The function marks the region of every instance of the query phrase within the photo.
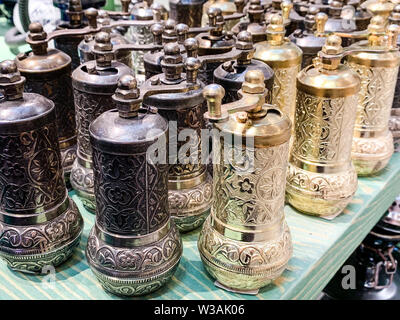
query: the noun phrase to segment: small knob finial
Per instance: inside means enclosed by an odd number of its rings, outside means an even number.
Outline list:
[[[264,82],[265,78],[263,72],[260,70],[250,70],[246,72],[245,76],[245,80],[242,85],[242,88],[243,92],[248,93],[255,93],[253,94],[263,93],[265,90],[265,86]]]
[[[203,96],[206,100],[207,103],[209,116],[212,118],[217,118],[222,116],[222,100],[225,95],[225,91],[223,87],[217,84],[210,84],[203,89]]]

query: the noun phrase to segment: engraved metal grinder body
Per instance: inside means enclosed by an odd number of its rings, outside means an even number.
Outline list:
[[[205,120],[203,116],[205,107],[205,103],[202,93],[203,85],[197,78],[197,74],[200,67],[200,61],[193,57],[187,58],[184,65],[178,43],[167,43],[164,48],[164,55],[161,63],[164,73],[152,77],[145,82],[145,86],[157,83],[167,88],[172,85],[190,83],[194,87],[190,91],[178,93],[153,95],[146,98],[142,105],[146,107],[156,107],[160,115],[169,121],[171,127],[173,122],[176,131],[173,135],[170,130],[170,145],[176,146],[176,152],[175,159],[170,161],[168,184],[168,189],[169,210],[179,230],[183,232],[194,230],[202,224],[209,213],[212,199],[212,177],[206,170],[206,164],[202,162],[202,134],[201,130],[205,128]],[[180,159],[179,154],[184,146],[188,147],[185,154],[187,162]],[[196,136],[188,136],[183,139],[178,139],[187,129]],[[182,72],[184,66],[187,73],[186,77]]]
[[[26,41],[30,44],[33,51],[19,54],[16,59],[17,66],[21,74],[26,80],[24,88],[26,92],[37,93],[53,101],[55,105],[56,118],[57,124],[57,131],[61,155],[61,163],[65,174],[65,178],[68,183],[72,165],[76,157],[76,146],[77,140],[73,94],[71,79],[71,58],[65,53],[57,49],[48,48],[47,34],[45,33],[41,24],[37,23],[32,23],[29,27],[29,33]]]
[[[255,49],[254,59],[262,61],[270,66],[274,70],[273,86],[271,94],[272,98],[271,103],[276,106],[287,115],[293,124],[296,102],[296,78],[301,68],[302,54],[301,49],[284,37],[285,33],[282,16],[276,15],[271,17],[271,21],[267,28],[267,41],[256,44]]]
[[[302,68],[304,68],[312,64],[312,60],[316,57],[318,53],[322,48],[325,42],[325,39],[323,35],[319,35],[319,31],[324,32],[324,25],[328,19],[328,17],[325,13],[319,12],[319,9],[315,6],[310,6],[304,21],[305,26],[305,30],[297,30],[289,36],[289,39],[295,44],[303,51]]]
[[[391,113],[391,116],[389,122],[389,127],[391,131],[393,136],[394,146],[394,152],[400,152],[400,73],[399,71],[397,78],[396,86],[394,96]],[[395,24],[400,26],[400,5],[396,5],[389,19],[389,24]],[[400,46],[400,36],[398,36],[397,41],[397,45]]]
[[[340,214],[351,200],[357,188],[357,175],[351,159],[352,135],[356,117],[357,101],[360,89],[360,77],[347,66],[340,63],[344,54],[340,37],[333,35],[327,38],[322,50],[314,61],[314,64],[302,70],[297,77],[297,94],[294,124],[294,132],[289,161],[286,190],[286,196],[288,203],[301,212],[312,215],[321,216],[334,216]]]
[[[198,247],[202,261],[209,274],[224,286],[230,289],[244,291],[255,290],[265,286],[281,275],[292,255],[292,244],[290,232],[284,217],[285,179],[286,175],[291,127],[290,121],[287,116],[273,106],[265,104],[265,91],[263,73],[257,70],[251,70],[246,73],[241,92],[242,99],[232,103],[221,105],[224,89],[215,83],[204,88],[204,95],[208,103],[208,111],[204,116],[212,121],[219,134],[213,145],[214,159],[213,191],[215,195],[211,209],[211,213],[204,223],[198,241]]]
[[[111,38],[111,42],[113,46],[123,44],[128,44],[129,42],[126,38],[117,32],[113,32],[111,27],[107,29],[107,25],[110,25],[111,21],[109,16],[105,10],[99,10],[98,13],[97,22],[103,27],[101,31],[110,33]],[[95,44],[95,34],[89,34],[84,36],[84,38],[80,42],[78,46],[78,52],[80,60],[80,64],[84,64],[84,63],[95,59],[93,51]],[[132,53],[128,51],[122,51],[116,54],[115,60],[124,64],[131,68],[134,66],[132,57]]]
[[[376,173],[383,169],[389,161],[394,151],[393,144],[393,138],[388,126],[393,101],[400,62],[400,54],[397,50],[388,52],[376,53],[356,53],[348,56],[347,60],[349,67],[358,73],[362,80],[362,84],[358,99],[357,116],[355,127],[353,140],[352,155],[353,162],[356,168],[358,175],[362,176],[369,175]],[[397,39],[400,27],[396,25],[385,26],[385,21],[380,15],[372,18],[368,30],[368,40],[358,42],[353,46],[368,49],[382,49],[389,47],[393,49],[397,49]]]
[[[54,39],[54,44],[56,48],[62,51],[70,56],[71,60],[71,67],[73,71],[80,65],[80,61],[78,53],[78,46],[83,39],[84,39],[84,35],[74,35],[76,36],[62,37]],[[83,17],[84,13],[82,7],[81,0],[70,0],[68,9],[67,14],[69,17],[69,22],[57,25],[57,30],[73,29],[82,28],[88,25],[83,22]]]
[[[45,268],[52,266],[56,267],[68,259],[79,244],[83,227],[83,220],[74,202],[70,199],[65,185],[57,136],[56,119],[56,113],[54,103],[43,96],[33,93],[23,93],[25,78],[21,76],[14,61],[6,60],[0,64],[0,90],[3,96],[0,102],[0,187],[2,196],[0,203],[0,257],[5,260],[10,268],[17,271],[32,273],[45,273]]]
[[[268,92],[266,100],[266,103],[271,103],[271,94],[273,89],[274,77],[274,71],[264,62],[252,59],[255,51],[252,40],[252,36],[250,32],[246,31],[242,31],[237,36],[235,47],[235,49],[241,51],[241,54],[234,60],[229,61],[222,64],[214,71],[214,83],[220,84],[225,90],[225,95],[223,99],[223,103],[227,103],[239,100],[238,92],[241,88],[247,71],[256,69],[262,71],[264,78],[264,83]]]
[[[184,83],[169,86],[144,84],[139,91],[135,78],[126,74],[120,80],[113,98],[117,109],[108,111],[99,116],[90,126],[90,136],[93,152],[96,198],[96,222],[90,233],[86,250],[86,255],[89,265],[104,289],[116,295],[127,296],[145,295],[158,289],[170,280],[178,266],[182,253],[182,244],[179,232],[170,217],[168,205],[168,167],[167,158],[158,162],[152,158],[150,150],[156,143],[160,143],[159,155],[162,149],[167,150],[168,136],[168,122],[158,114],[155,108],[147,109],[140,109],[141,102],[149,94],[176,92],[183,92],[191,88]],[[164,155],[168,158],[168,152]]]
[[[84,206],[90,211],[94,211],[95,207],[95,201],[93,172],[92,153],[89,136],[89,125],[93,121],[100,115],[106,111],[115,108],[114,100],[111,98],[117,87],[118,79],[124,75],[133,74],[132,70],[124,64],[114,60],[115,53],[113,51],[110,34],[106,32],[101,32],[96,35],[94,51],[97,60],[87,62],[75,69],[72,75],[72,81],[74,93],[74,99],[76,111],[76,117],[78,142],[77,147],[77,158],[74,162],[70,178],[72,186],[82,200]]]

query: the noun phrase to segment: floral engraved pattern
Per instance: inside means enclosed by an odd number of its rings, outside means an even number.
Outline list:
[[[89,125],[99,116],[103,113],[115,107],[113,100],[110,95],[102,95],[90,94],[74,89],[74,97],[76,113],[76,121],[78,136],[78,146],[79,152],[84,154],[90,157],[92,153],[90,141],[89,129]]]
[[[325,99],[310,95],[302,91],[297,91],[297,102],[295,114],[295,137],[292,148],[292,155],[301,160],[316,162],[324,161],[325,163],[350,162],[350,155],[354,124],[356,113],[356,103],[357,95],[348,96],[343,98]]]
[[[300,69],[300,65],[297,65],[286,68],[274,68],[274,81],[272,91],[272,104],[276,105],[279,109],[287,115],[293,123],[294,119],[295,106],[296,98],[296,77]]]
[[[53,101],[55,105],[57,131],[60,142],[76,136],[75,111],[73,101],[73,93],[70,72],[69,68],[68,70],[54,77],[48,79],[44,78],[36,79],[31,79],[31,77],[27,76],[26,82],[24,87],[26,92],[30,92],[39,94]]]
[[[216,216],[220,219],[234,225],[247,225],[249,226],[270,223],[282,218],[283,212],[285,188],[286,170],[288,155],[288,142],[278,146],[267,148],[258,148],[253,151],[248,148],[241,151],[237,150],[233,153],[242,152],[245,160],[240,164],[234,162],[232,158],[228,159],[228,163],[224,163],[222,158],[219,165],[214,165],[214,178],[214,194],[220,195],[214,198],[214,208]],[[249,166],[250,158],[254,151],[253,171],[243,170]]]
[[[174,264],[181,254],[182,250],[182,245],[177,228],[173,225],[167,235],[163,238],[149,245],[134,247],[129,249],[110,246],[100,240],[96,235],[93,228],[88,241],[87,253],[93,264],[109,270],[136,272],[150,272],[155,271],[162,273],[164,267],[168,269],[170,264]]]
[[[52,206],[61,202],[64,198],[66,193],[58,148],[56,125],[52,123],[35,130],[14,135],[0,135],[0,202],[1,210],[10,211],[35,210],[44,206]]]
[[[398,72],[398,68],[392,67],[394,68],[375,67],[371,68],[353,63],[349,63],[349,66],[361,76],[361,88],[359,96],[355,129],[360,131],[364,131],[366,127],[369,130],[383,130],[387,128],[390,115]]]
[[[153,165],[147,162],[145,153],[132,156],[114,155],[101,152],[94,147],[93,149],[94,179],[94,189],[96,196],[97,218],[98,223],[108,231],[119,234],[133,234],[142,235],[155,231],[169,219],[168,202],[168,194],[166,189],[168,176],[168,165]]]

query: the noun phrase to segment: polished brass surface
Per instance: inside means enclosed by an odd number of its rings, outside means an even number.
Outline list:
[[[393,102],[392,106],[391,115],[389,122],[389,128],[392,132],[394,143],[394,152],[400,152],[400,71],[398,74],[396,85]],[[400,5],[396,5],[391,14],[388,21],[392,24],[400,25]],[[397,45],[400,45],[400,36],[397,39]]]
[[[400,55],[397,49],[395,51],[376,53],[359,53],[348,56],[348,65],[359,74],[362,80],[362,85],[358,100],[357,115],[353,141],[352,154],[352,159],[357,171],[358,175],[369,175],[377,173],[386,166],[393,152],[393,138],[388,126],[400,61]],[[353,45],[362,48],[367,48],[385,49],[386,47],[397,48],[397,38],[399,30],[398,26],[392,25],[386,28],[384,18],[380,16],[372,17],[369,29],[368,41],[362,41]]]
[[[372,0],[368,1],[366,1],[360,5],[365,8],[372,13],[373,16],[379,16],[383,17],[386,22],[395,5],[394,2],[392,2],[388,0]]]
[[[50,266],[56,267],[68,259],[79,244],[83,227],[83,220],[74,202],[69,198],[65,184],[57,134],[56,113],[54,103],[50,100],[36,93],[23,93],[25,78],[19,74],[15,61],[8,60],[0,63],[0,89],[2,96],[0,103],[0,148],[1,170],[0,188],[2,196],[0,202],[0,257],[6,261],[9,267],[13,270],[29,273],[46,273]]]
[[[221,106],[224,91],[221,86],[213,84],[204,88],[204,95],[208,102],[209,110],[206,115],[215,125],[220,135],[214,142],[215,157],[214,162],[213,192],[217,195],[212,203],[211,214],[205,221],[198,242],[198,248],[206,270],[224,286],[234,290],[248,291],[258,289],[265,286],[282,274],[292,254],[292,244],[290,232],[284,218],[284,191],[290,133],[290,119],[273,106],[264,104],[265,91],[263,73],[254,69],[246,73],[242,89],[242,101]],[[238,163],[233,156],[241,154],[245,157],[244,163]],[[235,145],[229,142],[235,135],[241,139],[241,143]],[[245,145],[245,139],[255,138],[254,146]],[[224,143],[228,143],[229,157],[224,156]],[[225,116],[228,112],[232,115]]]
[[[217,8],[219,9],[226,22],[224,25],[224,30],[229,31],[235,26],[244,15],[242,12],[244,5],[244,0],[235,1],[235,2],[227,0],[209,0],[204,3],[203,7],[202,26],[206,26],[210,24],[210,18],[207,11],[211,8]]]
[[[290,27],[290,22],[291,22],[289,17],[291,11],[293,7],[293,5],[290,1],[286,0],[273,0],[271,8],[266,10],[265,19],[266,25],[270,24],[272,16],[276,14],[280,14],[282,16],[285,29]]]
[[[344,55],[340,37],[334,36],[328,36],[322,50],[314,61],[314,64],[302,70],[297,77],[297,98],[294,125],[294,138],[290,153],[289,166],[287,175],[286,198],[289,203],[298,210],[307,214],[321,216],[333,216],[341,213],[346,206],[351,200],[357,188],[357,175],[351,160],[352,135],[356,117],[357,101],[361,83],[359,76],[348,67],[339,62]]]
[[[272,98],[271,103],[276,106],[288,116],[292,123],[294,122],[294,117],[296,102],[296,77],[300,70],[302,58],[302,53],[301,49],[284,37],[285,31],[282,18],[279,14],[271,17],[271,21],[266,32],[268,40],[255,45],[255,50],[254,58],[267,63],[274,71],[274,82],[272,92]]]

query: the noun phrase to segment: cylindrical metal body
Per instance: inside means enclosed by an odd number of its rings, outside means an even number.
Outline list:
[[[80,59],[80,63],[83,64],[89,61],[95,60],[95,56],[92,52],[95,42],[94,35],[88,35],[79,43],[78,50]],[[132,56],[132,52],[128,51],[121,51],[116,53],[116,61],[120,62],[126,65],[133,70],[133,65],[134,67]],[[124,44],[128,44],[129,42],[125,37],[115,32],[111,32],[111,43],[114,45]]]
[[[356,117],[357,101],[360,88],[360,78],[351,69],[339,63],[336,69],[328,70],[321,66],[310,66],[300,72],[297,78],[297,98],[294,123],[294,137],[290,155],[286,189],[287,201],[298,210],[311,215],[324,216],[334,216],[342,212],[345,207],[351,200],[357,188],[357,175],[351,159],[352,134]]]
[[[370,175],[378,172],[386,166],[390,159],[393,153],[393,138],[388,126],[394,95],[400,61],[400,55],[397,51],[388,53],[361,53],[348,56],[348,65],[361,76],[361,88],[358,99],[357,116],[354,133],[352,153],[352,159],[357,171],[358,175]],[[365,47],[367,50],[369,46],[367,41],[356,43],[357,47]]]
[[[206,270],[224,286],[231,289],[243,291],[256,290],[267,285],[282,274],[292,254],[292,244],[290,232],[284,217],[285,179],[287,166],[290,132],[290,121],[282,112],[269,106],[260,109],[256,112],[245,112],[230,115],[227,121],[214,124],[220,136],[214,141],[213,150],[216,157],[214,161],[213,192],[216,196],[212,205],[211,213],[204,223],[198,242],[198,249]],[[244,113],[251,122],[241,121]],[[246,159],[243,163],[237,159]]]
[[[18,55],[16,62],[21,73],[26,79],[25,91],[39,94],[53,101],[55,105],[58,138],[61,155],[61,162],[65,175],[66,181],[69,181],[72,165],[76,157],[76,143],[77,139],[76,132],[75,113],[71,80],[71,58],[66,54],[56,49],[47,49],[41,54],[36,54],[33,52]]]
[[[268,65],[263,62],[252,59],[249,64],[239,64],[235,61],[234,63],[228,62],[219,66],[214,72],[214,83],[220,84],[225,90],[225,95],[222,103],[227,103],[239,100],[238,92],[241,88],[243,83],[246,72],[250,70],[259,70],[263,72],[265,81],[265,85],[268,91],[266,99],[267,104],[272,102],[272,96],[274,80],[274,72]]]
[[[72,70],[75,70],[80,64],[80,60],[78,52],[78,47],[81,42],[84,38],[84,36],[69,36],[67,37],[63,37],[55,38],[54,41],[55,48],[56,48],[60,50],[67,54],[71,59],[71,66]],[[57,25],[57,30],[62,30],[69,29],[70,26],[67,24],[62,24],[58,26]],[[79,27],[81,28],[85,26],[84,25]]]
[[[201,163],[201,129],[205,129],[205,121],[203,116],[204,108],[204,99],[202,95],[202,86],[198,89],[183,93],[173,94],[163,94],[153,95],[145,99],[143,104],[146,106],[152,106],[157,108],[160,115],[169,121],[170,125],[174,125],[176,132],[170,140],[184,134],[184,130],[193,129],[198,138],[186,137],[182,142],[179,138],[175,142],[178,153],[185,145],[190,147],[185,154],[191,161],[185,164],[178,160],[176,164],[171,164],[169,168],[168,188],[169,210],[179,230],[185,232],[195,229],[201,225],[209,213],[212,199],[212,180],[211,176],[206,169],[206,164]],[[146,81],[150,82],[160,76],[156,76]]]
[[[268,40],[255,45],[256,51],[253,58],[259,60],[267,64],[272,68],[274,73],[273,84],[273,88],[271,92],[271,103],[276,106],[288,116],[292,123],[294,122],[294,117],[296,102],[296,77],[300,70],[302,58],[302,53],[301,49],[291,42],[284,38],[284,28],[280,18],[275,17],[271,22],[267,30]]]
[[[115,108],[112,96],[116,89],[118,80],[121,76],[134,73],[128,66],[114,60],[109,68],[98,70],[96,72],[90,73],[87,71],[96,68],[95,61],[91,61],[82,65],[75,70],[72,75],[72,80],[76,112],[77,134],[77,158],[74,162],[71,174],[71,184],[81,198],[84,206],[90,211],[94,211],[95,207],[95,199],[93,173],[92,150],[89,137],[89,125],[93,121],[101,114],[108,110]]]
[[[168,206],[168,164],[152,163],[146,158],[147,150],[159,140],[167,142],[168,123],[159,115],[141,111],[137,116],[124,118],[114,109],[101,114],[90,126],[90,137],[93,148],[93,158],[96,201],[96,222],[89,236],[86,254],[89,265],[105,290],[118,295],[129,296],[144,295],[156,290],[166,283],[174,274],[182,254],[182,244],[179,233],[170,217]]]
[[[201,27],[203,8],[204,0],[170,0],[169,3],[170,13],[169,15],[171,19],[173,19],[178,23],[183,23],[191,27]]]
[[[0,202],[0,256],[7,262],[9,267],[14,270],[31,273],[40,273],[45,272],[45,267],[59,265],[69,258],[75,247],[79,244],[83,226],[83,220],[74,202],[69,198],[65,185],[57,136],[56,113],[55,104],[43,96],[33,93],[22,93],[24,81],[19,75],[14,62],[5,60],[0,66],[0,88],[5,90],[4,98],[0,102],[0,188],[2,196]]]

